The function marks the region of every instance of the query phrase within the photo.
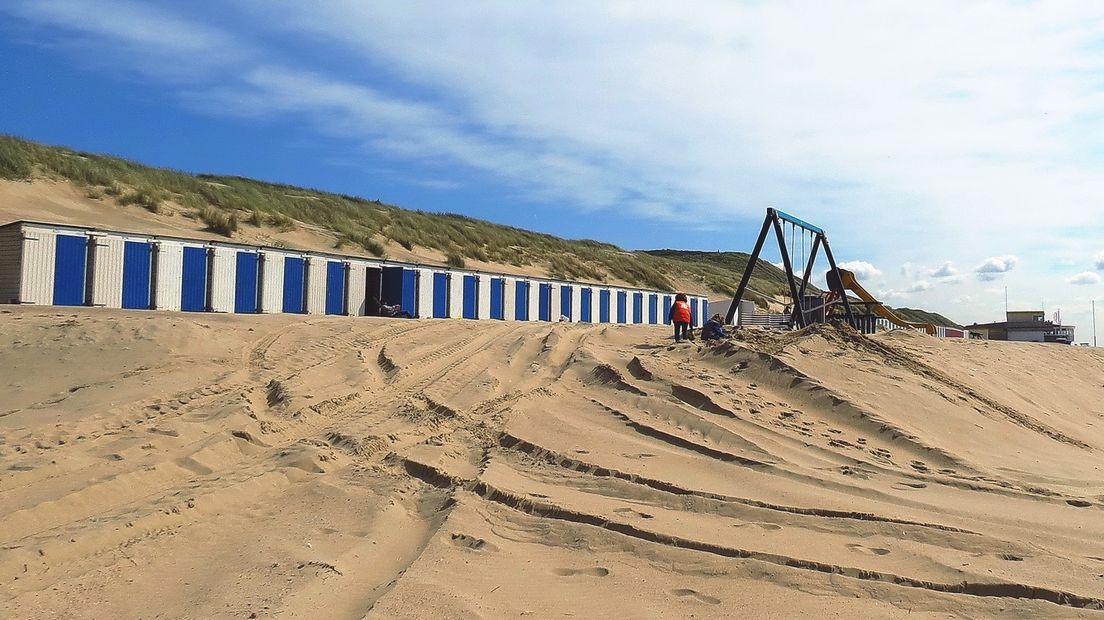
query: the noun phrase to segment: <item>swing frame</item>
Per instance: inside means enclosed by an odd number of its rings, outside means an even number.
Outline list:
[[[808,326],[807,310],[801,306],[812,272],[819,248],[823,246],[825,254],[835,278],[829,278],[830,283],[833,279],[839,290],[832,290],[839,295],[843,303],[848,323],[854,327],[855,319],[845,291],[840,284],[842,281],[824,229],[820,228],[793,216],[773,208],[767,208],[762,228],[727,313],[725,323],[732,324],[769,231],[773,227],[777,240],[793,303],[791,322],[801,328]],[[793,226],[792,231],[801,227],[804,252],[804,232],[813,235],[813,243],[802,277],[798,282],[793,272],[790,254],[787,250],[783,228],[783,222]]]

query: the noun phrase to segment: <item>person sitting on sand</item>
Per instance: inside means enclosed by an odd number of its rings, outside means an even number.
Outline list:
[[[728,337],[728,335],[724,328],[724,321],[719,313],[712,316],[703,327],[701,331],[701,336],[702,340],[719,340]]]
[[[683,293],[678,293],[675,297],[675,301],[670,310],[668,319],[674,324],[675,342],[680,342],[683,337],[689,341],[694,341],[691,325],[691,310],[689,305],[687,296]]]

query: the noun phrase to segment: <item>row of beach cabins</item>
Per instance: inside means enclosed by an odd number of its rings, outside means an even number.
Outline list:
[[[7,303],[231,313],[292,313],[318,315],[379,316],[381,303],[400,306],[410,317],[656,325],[665,324],[675,294],[668,292],[434,266],[313,252],[21,221],[0,226],[0,303]],[[708,317],[708,301],[702,297],[690,296],[694,326],[701,326]]]

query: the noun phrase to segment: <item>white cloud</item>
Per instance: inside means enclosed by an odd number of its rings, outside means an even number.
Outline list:
[[[766,3],[705,3],[690,12],[677,3],[628,4],[623,2],[519,7],[507,2],[455,3],[423,10],[400,3],[327,0],[311,3],[238,1],[262,26],[381,65],[459,116],[459,125],[500,140],[533,142],[514,156],[530,160],[549,154],[598,171],[556,185],[557,196],[576,197],[587,206],[619,206],[627,194],[640,193],[700,215],[721,211],[748,216],[757,215],[765,203],[792,204],[812,185],[821,198],[877,200],[870,192],[905,196],[925,202],[929,230],[964,231],[987,215],[984,205],[999,202],[1008,213],[1026,212],[1043,203],[1061,205],[1073,221],[1087,221],[1102,194],[1093,167],[1036,165],[1026,157],[1060,160],[1080,145],[1063,141],[1062,127],[1101,104],[1086,73],[1102,59],[1084,45],[1098,34],[1089,19],[1040,3],[987,3],[963,12],[959,3],[810,5],[795,0]],[[488,171],[480,152],[438,148],[437,142],[414,141],[411,156],[442,156]],[[540,169],[535,163],[501,170],[503,177],[528,188],[525,176]],[[899,210],[881,209],[868,215],[900,223]],[[811,204],[803,214],[817,222],[827,211]],[[544,197],[548,180],[531,189]],[[881,84],[875,97],[868,88],[872,81]]]
[[[946,261],[938,268],[931,271],[929,276],[936,278],[950,278],[959,274],[959,271],[956,269],[951,261]]]
[[[1067,282],[1074,285],[1093,285],[1098,284],[1102,281],[1100,275],[1094,272],[1086,271],[1077,274],[1068,279]]]
[[[238,109],[306,116],[329,132],[413,159],[438,158],[501,177],[538,199],[559,199],[581,209],[651,205],[638,212],[665,220],[659,201],[682,213],[757,216],[765,204],[808,204],[800,214],[818,222],[831,211],[800,199],[810,191],[825,202],[869,203],[886,194],[924,202],[928,216],[921,230],[954,232],[988,214],[984,205],[999,202],[1006,213],[1024,212],[1047,201],[1068,213],[1051,220],[1072,223],[1095,214],[1100,176],[1092,166],[1037,166],[1026,157],[1060,160],[1079,144],[1063,142],[1061,128],[1098,107],[1102,98],[1078,77],[1103,64],[1101,54],[1083,46],[1098,34],[1089,19],[1042,4],[992,2],[963,11],[958,3],[809,5],[796,0],[765,3],[704,3],[691,12],[678,3],[543,5],[520,7],[507,2],[454,3],[423,9],[401,3],[324,0],[313,3],[242,0],[229,4],[253,19],[232,38],[215,26],[136,3],[112,0],[108,4],[55,0],[13,4],[15,14],[122,45],[118,62],[135,62],[154,53],[165,68],[198,62],[196,56],[239,58],[242,66],[189,93],[220,113],[220,96],[238,100]],[[252,50],[251,38],[325,46],[383,71],[401,86],[375,89],[362,75],[316,75],[270,51],[264,60],[224,50]],[[898,208],[867,210],[863,226],[881,228],[868,217],[901,225]],[[367,94],[363,104],[335,103],[340,90]],[[305,87],[323,84],[322,94]]]
[[[1000,278],[1002,274],[1006,273],[1014,269],[1018,262],[1017,257],[1012,255],[1001,255],[987,258],[980,264],[974,270],[979,281],[992,281]]]
[[[868,281],[882,276],[882,272],[869,262],[857,260],[838,263],[838,267],[853,272],[859,281]]]
[[[1055,265],[1057,251],[1084,258],[1098,249],[1074,244],[1070,231],[1099,234],[1098,205],[1104,202],[1104,158],[1092,136],[1104,135],[1102,20],[1094,3],[932,0],[925,3],[703,2],[688,12],[682,3],[411,3],[346,0],[231,0],[216,10],[175,10],[181,3],[157,5],[129,0],[14,0],[0,4],[0,15],[45,48],[78,49],[76,66],[101,58],[104,71],[138,73],[156,89],[174,94],[191,109],[248,122],[284,121],[332,138],[335,158],[366,159],[409,176],[428,161],[475,194],[488,185],[526,210],[541,201],[555,202],[553,214],[607,210],[690,230],[704,223],[757,220],[768,203],[829,228],[835,248],[883,266],[905,263],[900,275],[851,270],[897,295],[916,284],[962,282],[952,262],[969,265],[975,256],[993,256],[965,274],[987,282],[1018,266],[1010,251],[1023,258],[1015,293],[1026,299],[1054,298],[1054,277],[1038,265]],[[969,309],[950,304],[981,287],[972,277],[954,294],[936,285],[924,302],[975,314],[997,313],[1004,305],[978,293]],[[755,231],[729,228],[724,232],[752,239]],[[127,92],[140,93],[142,85],[126,84]],[[1094,263],[1104,271],[1104,252]]]
[[[1009,255],[991,257],[986,259],[974,270],[979,273],[1003,273],[1012,270],[1016,265],[1018,260],[1015,256]]]
[[[255,54],[251,46],[217,26],[208,24],[167,9],[127,0],[103,0],[92,3],[78,0],[18,0],[0,9],[37,25],[66,30],[66,36],[58,38],[58,44],[73,51],[80,62],[114,70],[131,69],[151,77],[172,81],[193,80],[214,70],[249,58]]]
[[[892,288],[886,289],[881,289],[877,291],[877,298],[883,301],[898,299],[908,299],[915,293],[919,293],[931,290],[935,287],[927,281],[920,280],[908,284],[905,288],[901,289]]]

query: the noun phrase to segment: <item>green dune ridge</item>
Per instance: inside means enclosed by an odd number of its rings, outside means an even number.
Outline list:
[[[599,282],[615,280],[638,286],[667,290],[686,288],[718,298],[732,295],[750,256],[746,253],[669,250],[629,251],[608,243],[587,239],[567,239],[452,213],[436,213],[406,209],[373,199],[234,176],[192,173],[153,167],[117,157],[46,145],[12,136],[0,135],[0,178],[12,180],[55,179],[86,187],[89,197],[112,197],[117,203],[139,205],[156,214],[169,201],[181,206],[210,230],[232,238],[241,226],[265,226],[287,231],[303,222],[335,233],[338,247],[355,244],[374,256],[386,257],[386,243],[394,243],[414,252],[420,247],[444,253],[450,266],[463,267],[467,259],[543,269],[549,277]],[[758,261],[750,285],[749,297],[765,305],[763,296],[780,296],[789,294],[783,272],[763,259]],[[942,316],[923,314],[938,324],[955,325]]]

